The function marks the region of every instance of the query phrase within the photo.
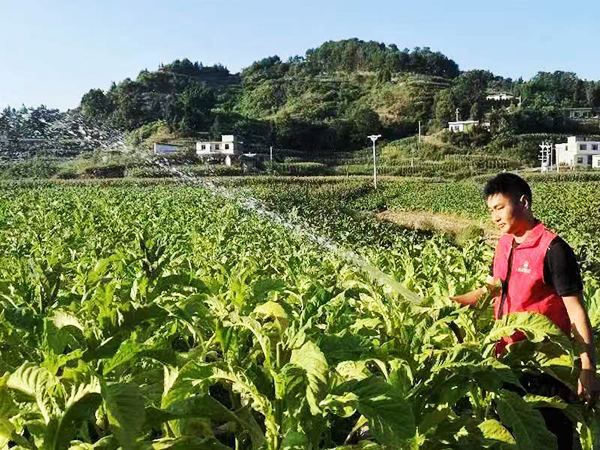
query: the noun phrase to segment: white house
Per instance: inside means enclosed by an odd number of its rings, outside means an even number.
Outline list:
[[[592,168],[596,169],[600,169],[600,155],[593,155],[592,158]]]
[[[478,124],[485,128],[489,128],[490,125],[489,122],[484,122],[480,123],[480,121],[476,120],[467,120],[465,121],[456,121],[448,123],[449,130],[453,132],[463,132],[468,131]]]
[[[178,152],[183,148],[181,147],[176,145],[160,143],[154,143],[154,153],[158,155],[164,155],[173,154]]]
[[[556,144],[556,160],[559,165],[565,165],[572,168],[579,167],[599,167],[593,163],[600,159],[600,141],[592,141],[576,136],[569,136],[566,143]]]
[[[585,107],[580,108],[563,108],[566,117],[573,120],[584,120],[589,119],[598,118],[600,114],[600,110],[597,108]]]
[[[515,98],[512,94],[504,93],[493,93],[495,94],[490,94],[486,96],[486,100],[493,101],[501,101],[512,100]]]
[[[234,135],[222,135],[221,141],[200,141],[196,142],[196,154],[201,157],[213,157],[219,159],[223,159],[226,165],[231,165],[232,157],[241,154],[241,148],[239,143],[235,139]]]

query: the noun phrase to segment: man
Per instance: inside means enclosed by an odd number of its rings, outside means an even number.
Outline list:
[[[581,368],[578,385],[578,395],[584,400],[595,402],[598,391],[595,375],[595,354],[591,326],[582,302],[582,282],[578,264],[572,249],[559,237],[547,229],[532,215],[532,192],[526,181],[514,174],[502,173],[490,180],[484,188],[484,195],[493,221],[503,233],[496,247],[492,268],[485,287],[451,299],[463,305],[473,305],[489,291],[495,294],[495,318],[499,319],[508,314],[521,311],[530,311],[543,314],[551,320],[569,336],[572,330],[576,340],[582,343],[584,349],[580,356]],[[570,423],[556,424],[556,418],[548,417],[559,411],[542,411],[549,429],[556,434],[560,448],[572,448],[568,441],[573,430]],[[499,356],[506,351],[507,345],[526,338],[520,331],[498,342],[496,349]],[[534,377],[533,385],[542,383],[559,384],[554,378]],[[553,392],[557,393],[564,388],[561,383]],[[565,430],[564,426],[571,427],[570,431]]]

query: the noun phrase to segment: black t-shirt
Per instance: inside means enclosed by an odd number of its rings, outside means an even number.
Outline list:
[[[558,236],[553,240],[549,246],[544,259],[544,282],[548,285],[554,288],[559,296],[565,296],[574,295],[583,289],[583,285],[578,262],[572,248],[561,238]],[[493,275],[493,263],[490,269],[490,275]]]

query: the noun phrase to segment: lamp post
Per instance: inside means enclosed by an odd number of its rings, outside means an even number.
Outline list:
[[[373,146],[373,151],[374,179],[374,186],[376,190],[377,188],[377,181],[376,160],[376,142],[379,137],[381,137],[381,135],[371,135],[367,137],[372,140]]]

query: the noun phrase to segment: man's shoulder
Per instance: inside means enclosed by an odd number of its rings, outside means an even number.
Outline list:
[[[556,235],[550,243],[548,247],[548,251],[557,254],[562,254],[567,253],[569,254],[574,253],[573,248],[560,236]]]

